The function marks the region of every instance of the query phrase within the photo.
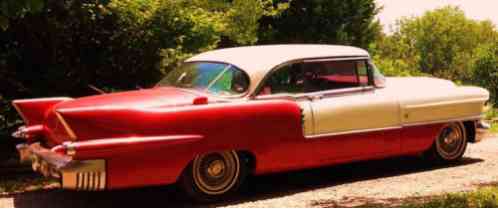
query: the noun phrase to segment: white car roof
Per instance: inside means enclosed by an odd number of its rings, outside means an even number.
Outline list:
[[[295,60],[319,58],[346,57],[369,57],[368,51],[355,47],[338,45],[301,44],[289,44],[285,45],[264,45],[240,47],[220,49],[206,52],[193,56],[185,62],[203,61],[221,62],[231,64],[243,70],[249,75],[251,82],[250,90],[251,92],[264,76],[272,69],[280,64]]]

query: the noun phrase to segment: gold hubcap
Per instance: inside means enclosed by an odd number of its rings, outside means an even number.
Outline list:
[[[221,175],[225,168],[225,165],[223,161],[219,160],[214,160],[216,161],[211,162],[209,166],[208,167],[208,174],[214,177],[219,177]]]
[[[206,194],[213,195],[223,194],[228,191],[234,186],[238,179],[240,170],[240,163],[236,151],[226,151],[224,152],[215,152],[197,156],[194,160],[193,165],[193,179],[197,189]]]
[[[452,123],[444,127],[440,135],[438,140],[436,141],[437,145],[437,149],[439,153],[444,159],[449,160],[455,159],[459,157],[464,150],[466,141],[465,134],[463,126],[459,123]]]

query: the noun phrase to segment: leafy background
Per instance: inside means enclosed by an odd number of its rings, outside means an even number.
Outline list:
[[[295,43],[316,43],[352,45],[368,49],[377,65],[388,76],[433,76],[451,79],[461,84],[480,85],[490,90],[493,104],[498,102],[498,30],[490,21],[478,21],[470,19],[457,7],[445,7],[430,11],[419,17],[407,17],[399,20],[390,34],[385,34],[375,16],[382,9],[372,0],[201,0],[1,0],[0,5],[0,154],[0,161],[13,157],[15,141],[8,136],[21,122],[10,104],[12,99],[57,96],[77,97],[95,94],[87,85],[93,85],[109,91],[130,90],[138,86],[149,87],[183,60],[197,53],[218,48],[260,44]]]

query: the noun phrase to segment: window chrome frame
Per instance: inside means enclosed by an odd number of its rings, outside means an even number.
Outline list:
[[[377,88],[374,83],[373,79],[373,72],[371,66],[370,68],[371,58],[368,56],[347,56],[343,57],[328,57],[318,58],[304,59],[292,60],[281,64],[276,66],[265,75],[253,92],[249,95],[249,99],[260,100],[276,99],[299,100],[313,100],[320,99],[326,97],[331,97],[344,95],[353,94],[361,92],[373,91]],[[266,95],[258,95],[261,91],[265,82],[277,71],[283,67],[289,65],[299,63],[311,63],[315,62],[338,61],[350,61],[348,60],[359,61],[365,61],[365,64],[367,64],[368,78],[368,85],[361,85],[356,87],[337,89],[327,90],[305,93],[299,93],[295,94],[289,93],[281,93]],[[356,72],[357,70],[355,65]]]

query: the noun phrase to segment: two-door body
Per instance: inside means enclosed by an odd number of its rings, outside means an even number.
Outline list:
[[[182,66],[172,71],[155,88],[79,98],[50,98],[17,100],[12,102],[27,124],[13,135],[28,141],[18,146],[22,158],[33,160],[33,168],[49,176],[60,177],[64,188],[83,190],[97,190],[170,184],[177,182],[190,194],[201,199],[217,198],[236,189],[247,174],[257,175],[371,159],[425,153],[441,161],[453,161],[461,158],[468,142],[479,141],[480,121],[483,107],[489,96],[487,91],[479,87],[457,86],[450,81],[427,77],[413,78],[384,78],[375,67],[366,51],[353,47],[325,45],[269,45],[221,49],[203,53],[186,60]]]

